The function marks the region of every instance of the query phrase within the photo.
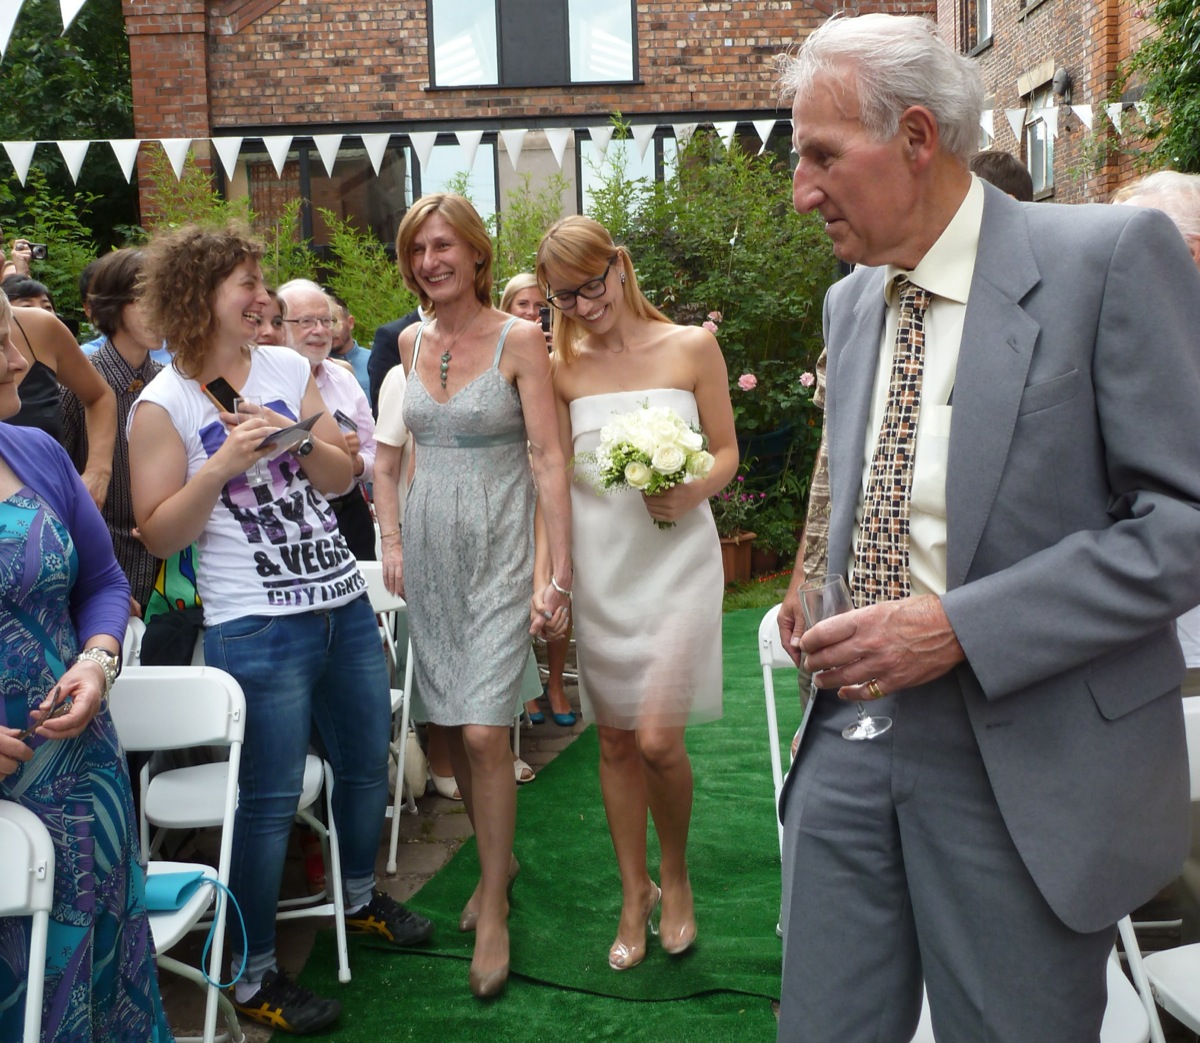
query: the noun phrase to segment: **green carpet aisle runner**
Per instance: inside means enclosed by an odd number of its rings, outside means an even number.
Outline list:
[[[688,730],[688,744],[695,776],[695,801],[688,855],[700,930],[696,947],[684,957],[669,958],[652,938],[646,962],[630,972],[615,973],[606,965],[620,910],[619,881],[599,793],[596,732],[590,728],[540,773],[536,783],[519,791],[516,853],[522,866],[511,901],[511,980],[503,1000],[483,1005],[468,993],[467,974],[474,936],[457,933],[457,918],[478,877],[478,862],[472,840],[408,904],[438,925],[431,945],[403,953],[351,938],[352,983],[338,985],[332,931],[321,932],[300,982],[344,1002],[342,1020],[329,1037],[341,1040],[523,1040],[773,1040],[776,1028],[770,1001],[779,996],[780,944],[774,933],[779,910],[779,866],[761,679],[756,643],[760,610],[745,610],[724,617],[724,719]],[[790,736],[796,714],[794,681],[780,677],[781,731]],[[658,850],[651,833],[650,866],[657,867]]]

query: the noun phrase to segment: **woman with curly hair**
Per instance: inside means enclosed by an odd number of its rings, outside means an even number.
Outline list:
[[[143,391],[130,418],[129,437],[135,516],[149,550],[164,558],[196,541],[201,558],[196,577],[205,612],[205,661],[234,675],[247,695],[247,716],[230,883],[247,921],[246,976],[235,985],[234,1005],[246,1016],[297,1033],[315,1032],[336,1020],[341,1004],[295,985],[279,970],[275,956],[275,916],[289,833],[299,798],[310,733],[318,738],[335,773],[334,814],[340,841],[348,926],[404,946],[427,939],[433,927],[375,888],[374,867],[386,802],[390,696],[384,655],[363,579],[325,497],[350,485],[351,461],[336,424],[325,410],[306,360],[290,349],[254,343],[269,301],[259,265],[263,247],[232,226],[213,230],[191,226],[155,239],[147,246],[141,301],[151,326],[165,337],[173,360]],[[220,378],[253,404],[247,413],[216,405],[205,388]],[[315,421],[307,437],[295,433],[282,451],[264,443],[266,436],[310,418]],[[247,476],[256,464],[265,474]]]

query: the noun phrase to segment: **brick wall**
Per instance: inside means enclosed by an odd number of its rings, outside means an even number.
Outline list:
[[[1024,159],[1023,142],[1014,136],[1003,110],[1024,107],[1027,98],[1021,96],[1018,79],[1043,66],[1049,69],[1066,68],[1072,76],[1071,104],[1090,104],[1093,108],[1092,131],[1070,111],[1061,111],[1055,149],[1055,190],[1052,198],[1058,202],[1106,201],[1112,190],[1131,176],[1128,161],[1113,159],[1098,165],[1096,138],[1108,134],[1108,122],[1104,110],[1119,67],[1147,30],[1148,20],[1136,15],[1137,4],[1114,0],[1045,0],[1027,5],[1023,0],[993,0],[992,44],[976,53],[994,115],[995,145]],[[962,0],[937,0],[938,19],[946,39],[965,52]]]

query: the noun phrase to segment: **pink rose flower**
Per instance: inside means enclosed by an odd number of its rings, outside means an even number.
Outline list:
[[[738,382],[739,388],[744,391],[749,391],[755,389],[757,385],[757,377],[751,373],[745,373],[739,377]]]
[[[716,334],[718,330],[717,326],[714,322],[705,320],[702,324],[702,328],[703,328],[711,333]]]
[[[809,372],[803,372],[799,378],[799,382],[802,386],[807,388],[812,387],[815,383],[815,378],[813,374]]]
[[[708,319],[715,323],[720,323],[723,317],[721,311],[710,311],[707,316]]]

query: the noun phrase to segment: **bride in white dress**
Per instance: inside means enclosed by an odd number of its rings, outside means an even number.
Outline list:
[[[572,483],[574,578],[573,607],[582,698],[599,726],[601,788],[622,882],[622,914],[608,962],[615,971],[629,969],[645,959],[646,933],[661,905],[662,947],[671,954],[686,952],[696,938],[696,918],[685,856],[693,793],[692,771],[684,741],[684,725],[718,718],[722,712],[721,617],[723,578],[719,542],[707,499],[732,480],[738,461],[726,366],[714,336],[701,328],[675,326],[639,291],[630,255],[595,221],[574,215],[557,222],[542,239],[537,256],[537,278],[554,308],[555,389],[565,453],[570,458],[596,448],[601,427],[614,415],[647,405],[668,406],[704,431],[716,463],[707,477],[649,497],[629,489],[599,494],[579,468]],[[660,891],[647,867],[648,811],[661,842]],[[660,529],[654,521],[675,523]]]

